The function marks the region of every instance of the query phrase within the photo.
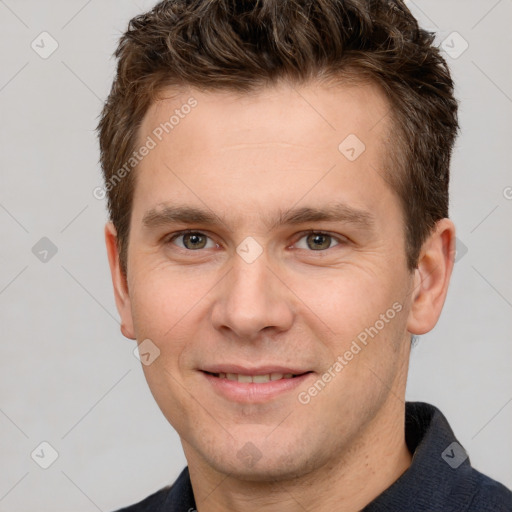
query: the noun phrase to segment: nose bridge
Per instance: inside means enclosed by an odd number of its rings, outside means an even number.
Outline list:
[[[249,339],[256,337],[261,330],[272,327],[279,331],[289,328],[293,317],[290,303],[286,288],[269,268],[269,262],[265,253],[260,254],[256,259],[252,260],[244,258],[243,253],[234,255],[232,268],[223,283],[212,314],[215,327],[219,328],[223,327],[228,328],[242,338]]]
[[[250,299],[255,307],[258,302],[264,303],[264,294],[269,291],[272,286],[269,282],[271,273],[268,268],[267,256],[263,255],[251,262],[247,262],[241,257],[234,258],[233,267],[233,271],[231,277],[231,295],[238,300]]]

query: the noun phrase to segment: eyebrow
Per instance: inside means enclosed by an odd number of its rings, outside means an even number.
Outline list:
[[[369,212],[352,207],[342,203],[336,203],[320,208],[307,207],[293,208],[286,211],[279,210],[273,220],[264,219],[265,226],[271,231],[282,225],[296,225],[311,222],[339,222],[352,224],[363,229],[371,229],[375,223],[375,217]],[[209,225],[213,226],[221,224],[227,225],[228,223],[220,217],[208,210],[190,206],[178,206],[164,205],[163,207],[150,209],[143,216],[142,223],[145,228],[150,229],[177,223],[190,225],[194,224]]]

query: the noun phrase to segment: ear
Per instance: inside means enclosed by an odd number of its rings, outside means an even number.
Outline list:
[[[409,314],[407,327],[409,332],[417,335],[424,334],[433,329],[437,322],[444,304],[455,259],[455,227],[451,219],[445,218],[438,221],[433,231],[422,247],[418,262],[418,266],[415,270],[414,281],[411,300],[411,309]]]
[[[132,313],[131,312],[131,303],[128,290],[127,280],[121,270],[117,242],[117,232],[112,222],[108,222],[105,226],[105,240],[114,291],[116,306],[121,318],[121,331],[124,336],[135,341],[136,338],[134,333]]]

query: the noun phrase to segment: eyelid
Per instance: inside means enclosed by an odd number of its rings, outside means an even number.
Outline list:
[[[330,237],[338,243],[337,245],[333,247],[329,247],[328,249],[315,251],[311,250],[307,251],[313,253],[324,253],[337,246],[338,245],[343,245],[348,243],[349,239],[343,235],[331,233],[327,231],[310,229],[299,233],[295,236],[295,240],[292,245],[296,244],[300,240],[306,236],[314,234],[324,235]],[[300,250],[306,250],[304,249],[297,249]]]
[[[339,245],[347,244],[350,240],[346,237],[339,234],[334,234],[327,231],[310,229],[295,234],[293,245],[306,236],[314,234],[326,235],[337,241]],[[218,246],[219,244],[215,241],[213,237],[209,235],[207,231],[196,229],[188,229],[172,233],[163,238],[163,242],[166,244],[173,242],[177,238],[191,233],[203,235],[210,239]],[[201,249],[195,251],[186,249],[176,246],[179,249],[189,252],[201,252]],[[323,250],[315,251],[311,250],[306,252],[326,252],[336,246]],[[301,251],[306,249],[297,249]]]
[[[192,229],[187,229],[181,231],[175,232],[168,235],[163,238],[163,243],[166,244],[172,243],[175,239],[188,234],[199,234],[205,236],[212,241],[217,245],[219,245],[208,233],[202,230]],[[185,250],[189,252],[200,252],[200,250],[194,251],[186,249],[180,248],[182,247],[176,246],[180,249]]]

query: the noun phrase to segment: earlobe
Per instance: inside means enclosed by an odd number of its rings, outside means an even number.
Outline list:
[[[119,255],[117,243],[117,232],[112,222],[108,222],[105,226],[105,240],[115,297],[116,306],[121,318],[121,333],[126,337],[135,341],[136,337],[134,332],[131,308],[131,304],[126,276],[122,273],[119,259]]]
[[[446,297],[454,262],[455,250],[455,227],[451,219],[445,218],[437,222],[433,231],[423,245],[414,278],[414,285],[411,295],[411,307],[408,320],[408,331],[413,334],[419,335],[430,331],[437,324]]]

